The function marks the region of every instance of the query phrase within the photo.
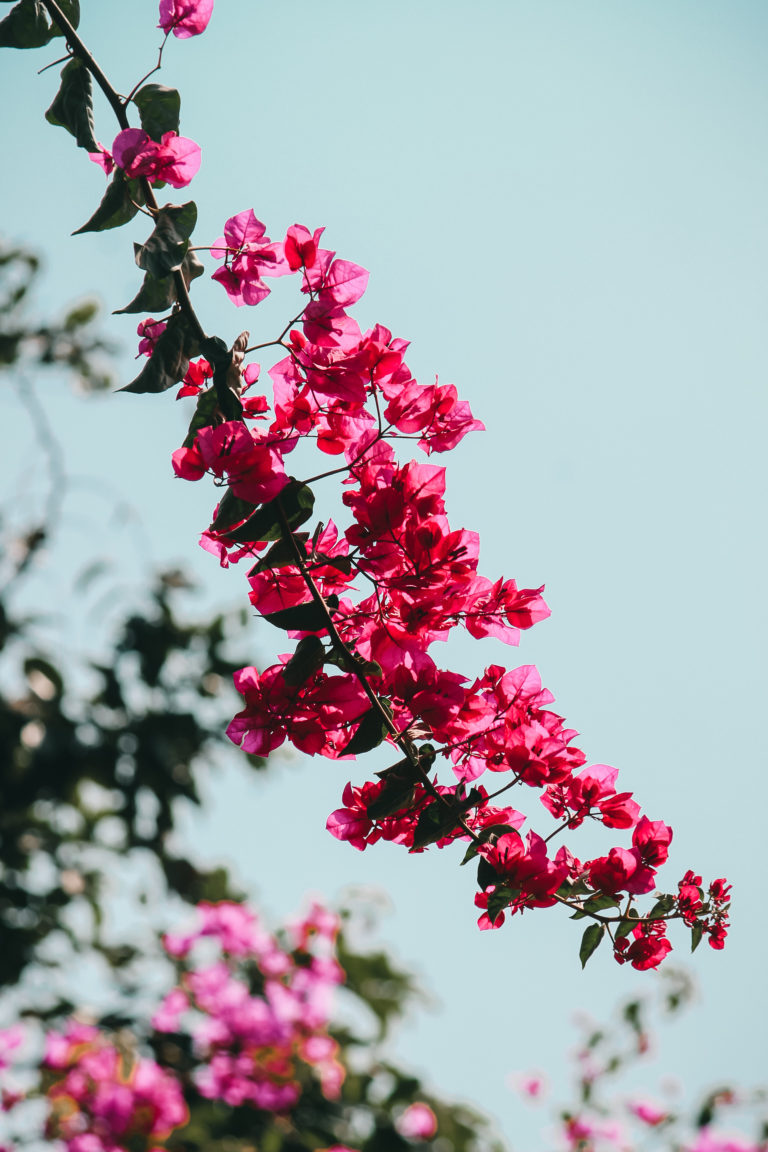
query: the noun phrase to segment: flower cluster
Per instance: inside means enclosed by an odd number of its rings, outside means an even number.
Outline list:
[[[148,1147],[164,1140],[172,1130],[186,1123],[189,1114],[177,1079],[152,1060],[138,1056],[125,1045],[113,1043],[95,1026],[71,1021],[64,1033],[48,1033],[43,1064],[53,1076],[47,1092],[50,1111],[45,1131],[48,1138],[62,1140],[68,1152],[119,1152],[124,1148]]]
[[[589,764],[534,668],[491,665],[475,681],[437,664],[430,650],[456,628],[516,646],[521,632],[550,615],[540,588],[520,588],[512,578],[489,579],[478,572],[479,542],[476,532],[452,526],[447,517],[445,467],[397,457],[396,441],[413,440],[427,456],[453,450],[468,432],[483,429],[452,385],[418,384],[406,363],[407,343],[379,324],[363,332],[349,311],[366,290],[367,271],[320,245],[323,231],[293,224],[281,241],[272,241],[251,209],[230,218],[211,251],[223,263],[213,275],[237,306],[258,304],[270,293],[269,278],[295,275],[305,300],[278,339],[266,343],[286,353],[269,367],[273,396],[254,394],[262,365],[246,361],[248,333],[243,333],[226,371],[243,412],[226,418],[212,406],[214,366],[204,358],[190,363],[181,394],[198,394],[198,409],[185,444],[173,454],[176,475],[195,481],[207,473],[227,489],[201,542],[224,566],[247,559],[250,600],[262,617],[288,634],[296,646],[267,669],[243,668],[234,679],[246,705],[228,727],[228,736],[250,754],[266,755],[288,740],[304,753],[335,759],[355,756],[386,740],[405,755],[373,781],[346,785],[341,806],[327,818],[331,834],[361,850],[380,839],[395,842],[414,852],[464,839],[478,862],[480,928],[498,928],[507,914],[563,902],[596,922],[588,953],[609,929],[617,961],[643,969],[657,966],[669,950],[665,920],[676,917],[717,945],[727,922],[713,900],[693,902],[687,885],[677,900],[666,896],[644,920],[633,907],[636,898],[655,890],[657,869],[666,859],[673,831],[662,821],[647,819],[629,791],[616,791],[617,769]],[[521,835],[524,815],[492,800],[514,786],[538,789],[543,805],[560,824],[552,834],[576,829],[587,820],[632,833],[631,845],[582,862],[564,845],[551,857],[547,840],[533,830]],[[327,521],[311,533],[299,531],[315,506],[311,484],[333,473],[343,477],[346,527]],[[332,466],[305,481],[288,474],[288,459],[300,441],[313,441],[320,454],[336,458]],[[449,765],[453,783],[439,782],[434,768],[440,759]],[[146,321],[141,349],[157,337],[157,321]]]
[[[194,1142],[201,1115],[210,1124],[211,1105],[226,1128],[259,1132],[273,1125],[282,1132],[295,1125],[331,1122],[331,1130],[354,1130],[350,1117],[373,1107],[353,1083],[351,1093],[343,1094],[350,1045],[365,1044],[346,1027],[334,1036],[330,1028],[336,988],[346,979],[337,955],[340,917],[317,902],[273,935],[251,907],[231,901],[198,904],[193,929],[163,936],[164,952],[175,967],[177,979],[152,1014],[151,1023],[115,1031],[75,1017],[45,1034],[42,1056],[25,1065],[25,1090],[12,1089],[2,1075],[2,1111],[9,1112],[41,1095],[46,1103],[46,1119],[19,1108],[17,1130],[43,1123],[46,1138],[69,1152],[161,1152],[170,1136],[172,1148]],[[395,1093],[380,1115],[407,1142],[429,1141],[439,1128],[436,1112],[412,1090]],[[34,1036],[19,1024],[0,1031],[0,1075],[12,1064],[21,1065],[18,1049]],[[348,962],[357,966],[358,978],[369,969],[382,974],[381,956],[346,953]],[[359,990],[351,993],[362,1006],[369,1002]],[[154,1059],[141,1051],[147,1042]]]
[[[337,1058],[338,1046],[328,1033],[333,990],[344,978],[334,953],[339,919],[316,903],[304,917],[287,927],[287,941],[282,944],[263,927],[255,913],[243,905],[225,902],[216,904],[202,903],[198,908],[199,926],[187,935],[164,937],[166,952],[179,963],[179,982],[166,996],[152,1020],[156,1032],[189,1034],[200,1062],[195,1082],[200,1095],[235,1107],[245,1103],[276,1113],[289,1111],[301,1096],[301,1085],[295,1074],[297,1059],[313,1069],[326,1098],[337,1098],[345,1071]],[[213,945],[213,952],[200,961],[203,940]]]

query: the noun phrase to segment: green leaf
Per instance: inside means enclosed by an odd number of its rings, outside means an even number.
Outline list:
[[[350,652],[334,648],[328,655],[327,662],[339,667],[342,671],[355,673],[359,672],[369,678],[380,677],[384,674],[381,665],[375,661],[368,661]]]
[[[596,923],[587,927],[583,935],[579,952],[579,956],[581,963],[583,969],[590,958],[600,944],[605,934],[605,925]]]
[[[667,894],[661,896],[654,905],[648,914],[649,918],[654,918],[668,915],[674,908],[676,901],[673,895]]]
[[[477,878],[478,886],[483,890],[489,887],[497,885],[500,881],[500,877],[495,868],[485,857],[481,856],[478,862]]]
[[[379,710],[373,706],[364,713],[360,722],[348,743],[343,748],[340,755],[359,755],[371,750],[379,745],[389,733],[389,728]],[[382,700],[385,710],[391,716],[387,701]]]
[[[145,201],[139,180],[128,180],[121,168],[116,170],[96,211],[87,222],[72,234],[76,235],[88,232],[106,230],[122,226],[133,218]]]
[[[252,503],[235,496],[231,488],[228,488],[219,504],[217,512],[209,529],[218,533],[224,533],[231,527],[244,521],[252,514],[254,507]],[[209,389],[197,400],[199,409],[204,396],[206,399],[205,412],[212,402],[217,408],[218,404],[216,395],[213,389]],[[192,447],[192,442],[188,436],[184,443],[184,447]],[[190,432],[194,423],[194,419],[190,427]],[[201,423],[201,427],[207,425]]]
[[[195,202],[191,201],[181,205],[169,205],[159,210],[155,217],[155,226],[151,235],[144,245],[135,245],[135,257],[137,265],[158,280],[175,271],[180,269],[188,248],[189,240],[197,220],[197,210]]]
[[[314,494],[308,486],[290,477],[290,482],[276,498],[260,507],[251,518],[239,527],[226,534],[226,543],[244,543],[275,540],[283,536],[283,528],[280,516],[280,508],[284,512],[289,528],[293,529],[304,523],[311,517],[314,506]]]
[[[176,276],[172,273],[159,279],[147,271],[142,287],[136,297],[124,308],[115,310],[113,314],[158,313],[168,310],[178,299]],[[188,251],[180,267],[187,287],[193,279],[204,273],[204,267],[194,252]]]
[[[63,327],[68,332],[73,332],[80,328],[85,326],[91,322],[99,313],[99,306],[97,302],[93,300],[85,300],[69,310],[63,320]]]
[[[249,577],[257,573],[282,567],[295,566],[295,553],[290,541],[280,537],[259,560],[248,573]],[[300,554],[304,551],[303,547],[309,538],[309,533],[305,532],[292,533],[292,535],[298,546]]]
[[[192,448],[198,432],[202,428],[211,426],[215,421],[218,410],[217,398],[213,389],[208,389],[198,395],[195,411],[189,425],[188,431],[182,446],[188,448]],[[253,505],[243,501],[243,505],[248,511],[243,515],[248,515],[253,510]],[[222,501],[226,500],[232,490],[228,489]],[[233,501],[238,498],[232,497]]]
[[[366,808],[367,815],[373,820],[380,820],[397,812],[410,807],[414,797],[415,769],[409,760],[405,758],[386,770],[377,773],[384,785],[380,793]]]
[[[625,917],[614,929],[614,936],[618,939],[628,936],[632,931],[639,921],[638,912],[634,909],[629,909]]]
[[[141,127],[155,142],[160,142],[162,135],[168,131],[179,132],[180,96],[178,90],[156,83],[145,84],[134,96],[133,100],[139,111]]]
[[[0,47],[8,47],[20,49],[29,49],[45,46],[55,33],[50,27],[46,11],[40,0],[21,0],[0,23]]]
[[[352,570],[353,564],[351,557],[344,555],[334,557],[321,553],[314,552],[311,562],[312,566],[326,566],[331,567],[341,572],[346,575],[350,575]]]
[[[268,614],[264,614],[262,618],[274,626],[287,631],[297,631],[320,632],[326,631],[328,620],[327,613],[321,605],[313,600],[309,602]],[[325,600],[329,610],[338,607],[338,597],[330,594]]]
[[[615,908],[619,906],[619,901],[614,897],[602,892],[590,897],[590,898],[584,902],[583,908],[586,913],[593,913],[602,911],[609,908]]]
[[[295,652],[283,669],[283,676],[287,685],[294,687],[298,687],[304,683],[317,671],[322,667],[325,657],[325,647],[317,635],[311,635],[301,639],[298,643]]]
[[[120,390],[135,393],[157,393],[165,391],[181,381],[188,371],[190,357],[197,354],[197,344],[188,319],[183,313],[177,312],[170,317],[154,348],[151,356],[140,373],[131,383]]]
[[[94,127],[91,74],[79,59],[72,59],[65,66],[61,74],[61,85],[53,102],[45,114],[46,120],[53,125],[62,126],[74,136],[78,146],[92,153],[100,150],[94,134]]]
[[[421,811],[413,837],[413,848],[421,848],[440,839],[454,831],[462,814],[462,809],[449,801],[446,803],[442,800],[436,800]]]
[[[219,337],[214,336],[206,339],[201,346],[202,353],[214,369],[213,384],[217,394],[220,408],[226,420],[239,420],[242,416],[242,403],[238,394],[230,386],[230,369],[233,363],[233,350],[228,349],[224,341]]]
[[[691,952],[694,953],[701,941],[703,933],[703,927],[701,923],[697,921],[691,928]]]
[[[504,911],[515,897],[519,895],[519,891],[506,884],[500,884],[489,894],[487,907],[486,911],[492,923],[496,920],[500,913]]]

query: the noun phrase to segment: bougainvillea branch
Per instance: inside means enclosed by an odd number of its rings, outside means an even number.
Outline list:
[[[691,930],[693,948],[705,934],[714,948],[722,947],[728,925],[729,885],[687,872],[672,894],[656,891],[656,871],[667,859],[672,829],[643,815],[631,792],[618,792],[616,768],[588,764],[534,668],[491,665],[475,680],[437,665],[429,650],[461,626],[477,641],[489,636],[515,646],[522,631],[550,615],[540,588],[519,588],[513,579],[488,579],[478,573],[479,535],[451,527],[445,510],[445,469],[430,462],[400,461],[397,442],[415,441],[425,456],[452,451],[468,433],[484,429],[452,384],[418,384],[405,361],[408,344],[380,324],[363,332],[350,312],[367,288],[368,271],[320,245],[323,231],[295,224],[276,242],[251,208],[232,215],[212,244],[190,246],[198,214],[194,202],[159,206],[153,188],[186,188],[198,170],[202,152],[194,141],[178,135],[180,96],[172,89],[141,81],[121,100],[75,32],[77,5],[21,0],[0,25],[0,44],[39,48],[53,36],[45,11],[64,34],[72,55],[47,119],[68,129],[111,179],[104,199],[80,232],[127,224],[143,206],[152,218],[153,232],[134,252],[144,283],[122,313],[150,315],[138,325],[145,365],[125,391],[156,394],[181,384],[178,395],[197,401],[187,437],[172,459],[176,475],[191,481],[210,475],[222,495],[200,543],[225,566],[246,560],[250,602],[266,622],[285,633],[295,647],[267,669],[242,668],[234,678],[245,705],[228,727],[229,737],[247,752],[266,756],[286,741],[307,754],[351,761],[383,744],[397,748],[402,758],[360,784],[349,782],[326,828],[359,850],[384,839],[415,853],[464,840],[464,861],[477,861],[479,927],[499,928],[507,915],[561,904],[588,923],[579,948],[583,965],[607,935],[617,961],[641,969],[656,968],[670,950],[666,922],[680,918]],[[251,343],[246,331],[232,343],[207,335],[190,302],[189,285],[205,270],[196,253],[204,249],[218,264],[212,276],[236,307],[254,308],[270,294],[270,279],[295,276],[303,302],[276,338]],[[564,844],[550,857],[548,841],[588,820],[630,834],[630,843],[582,861]],[[212,0],[161,0],[159,28],[182,39],[203,32],[211,15]],[[546,835],[521,831],[526,815],[490,801],[513,788],[534,790],[557,827]],[[329,519],[305,529],[315,514],[315,482],[339,475],[349,522],[342,528]],[[90,93],[91,74],[106,94],[121,129],[109,150],[95,141]],[[303,480],[287,472],[286,460],[301,442],[332,458],[334,465]],[[255,394],[262,367],[245,356],[274,348],[280,358],[268,367],[273,396]],[[637,899],[655,893],[651,908],[641,914]],[[130,127],[127,108],[136,108],[141,126]],[[486,773],[497,774],[498,787],[479,782]],[[440,782],[438,765],[448,770],[450,783]]]

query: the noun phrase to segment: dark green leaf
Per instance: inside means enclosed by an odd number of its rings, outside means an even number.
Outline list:
[[[369,678],[381,677],[384,673],[379,662],[366,660],[352,653],[334,648],[328,655],[327,662],[333,664],[346,672],[359,672]]]
[[[618,940],[629,935],[637,924],[639,920],[636,910],[630,909],[625,917],[614,929],[614,935]]]
[[[312,560],[312,565],[319,565],[332,567],[346,575],[351,574],[352,568],[352,561],[351,557],[343,555],[334,557],[321,553],[314,553]]]
[[[388,774],[383,781],[384,786],[378,796],[367,806],[366,810],[368,817],[374,820],[380,820],[397,812],[410,807],[414,797],[414,779],[411,771],[405,770]]]
[[[153,350],[152,355],[139,375],[128,385],[120,390],[135,393],[157,393],[165,391],[181,381],[189,369],[189,357],[197,354],[197,343],[188,320],[184,314],[180,312],[172,315],[169,319]]]
[[[295,652],[283,669],[283,677],[289,686],[298,687],[304,683],[317,671],[323,666],[325,655],[325,648],[321,640],[314,634],[301,639],[298,643]]]
[[[75,137],[78,146],[93,154],[100,150],[94,134],[94,128],[91,74],[79,59],[72,59],[65,66],[61,74],[61,83],[58,93],[45,115],[49,123],[63,127]]]
[[[217,399],[212,388],[198,394],[195,411],[189,426],[188,433],[182,445],[186,448],[191,448],[200,429],[214,424],[218,408]],[[254,506],[241,502],[247,507],[250,512]],[[227,489],[228,494],[231,489]]]
[[[290,478],[290,482],[276,498],[260,507],[251,518],[239,527],[226,534],[226,543],[244,543],[277,540],[284,534],[280,512],[281,508],[291,530],[304,523],[311,517],[314,506],[314,494],[308,486]]]
[[[136,297],[124,308],[115,310],[114,314],[159,313],[168,310],[178,299],[176,276],[172,273],[159,279],[147,271],[142,287]],[[194,252],[188,251],[182,262],[181,269],[186,285],[203,273],[204,267]]]
[[[75,235],[87,232],[106,230],[121,226],[130,221],[136,214],[144,199],[139,180],[128,180],[121,169],[117,168],[96,211],[87,222],[72,234]]]
[[[142,128],[154,140],[159,142],[163,134],[169,131],[179,132],[180,97],[177,90],[155,83],[147,83],[134,95],[133,100],[138,109]]]
[[[352,737],[342,750],[341,755],[360,755],[378,746],[390,731],[380,712],[377,708],[371,707],[364,714]],[[387,702],[382,700],[385,710],[391,715]]]
[[[695,951],[701,941],[703,933],[703,927],[701,923],[697,921],[691,928],[691,952]]]
[[[261,617],[274,626],[287,631],[297,631],[320,632],[327,631],[328,614],[321,605],[312,601],[265,615]],[[338,606],[338,599],[335,595],[331,595],[326,598],[326,602],[329,608],[334,608]]]
[[[230,487],[226,491],[219,504],[217,512],[209,529],[218,533],[226,532],[232,527],[243,522],[253,513],[254,507],[252,503],[235,496]],[[219,405],[214,389],[210,389],[198,399],[198,409],[206,397],[203,412],[207,412],[211,404]],[[191,446],[190,435],[184,443],[187,448]],[[189,430],[192,431],[193,420]]]
[[[586,928],[582,938],[579,954],[582,968],[584,968],[588,960],[600,944],[605,934],[605,926],[597,923],[595,923]]]
[[[487,907],[486,911],[492,923],[496,921],[500,913],[504,911],[515,897],[519,895],[519,891],[506,884],[500,884],[489,894]]]
[[[79,0],[58,0],[59,7],[72,26],[77,29],[80,22],[80,5]],[[54,23],[51,29],[51,36],[56,37],[64,35],[63,31]]]
[[[249,577],[260,572],[282,567],[295,566],[295,553],[290,541],[280,537],[267,551],[248,573]],[[292,534],[298,545],[299,553],[303,555],[304,547],[310,535],[306,532],[298,532]]]
[[[413,839],[413,848],[421,848],[440,839],[454,831],[462,814],[462,809],[453,803],[436,800],[423,810],[419,817]]]
[[[233,350],[228,349],[224,341],[219,337],[213,336],[203,341],[201,348],[203,354],[214,369],[213,384],[217,394],[220,408],[225,420],[239,420],[242,415],[242,404],[239,394],[230,387],[230,369],[233,364]]]
[[[616,898],[605,893],[598,893],[584,902],[584,910],[588,913],[593,913],[602,911],[609,908],[614,908],[619,906],[619,902]]]
[[[654,905],[648,914],[650,918],[655,918],[668,915],[674,909],[675,903],[675,897],[669,894],[661,896]]]
[[[50,26],[44,6],[39,0],[21,0],[0,23],[0,47],[8,47],[20,49],[27,49],[45,46],[54,34]]]
[[[151,235],[144,245],[135,245],[135,256],[137,265],[158,280],[181,268],[182,263],[187,252],[189,239],[197,221],[197,210],[195,202],[191,201],[181,205],[169,205],[159,210],[155,217],[155,226]]]

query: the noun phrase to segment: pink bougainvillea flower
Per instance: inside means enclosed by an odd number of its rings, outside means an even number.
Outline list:
[[[99,151],[92,153],[88,153],[89,159],[100,166],[103,170],[105,175],[109,176],[115,167],[115,163],[112,156],[106,148],[98,141]]]
[[[286,259],[282,243],[273,243],[265,233],[265,225],[256,218],[252,209],[247,209],[228,219],[224,227],[224,235],[218,238],[211,248],[212,257],[225,260],[224,266],[212,273],[212,278],[222,284],[234,304],[254,306],[266,297],[270,290],[264,283],[262,277],[288,275],[293,270]]]
[[[15,1024],[8,1028],[0,1030],[0,1070],[7,1068],[12,1061],[10,1054],[22,1044],[25,1035],[23,1027],[19,1024]]]
[[[665,1109],[652,1101],[645,1099],[637,1099],[628,1102],[627,1106],[630,1112],[647,1125],[653,1127],[660,1125],[669,1118],[669,1112]]]
[[[284,245],[285,256],[291,270],[295,271],[302,267],[309,269],[315,266],[317,259],[319,240],[325,228],[319,228],[312,233],[303,225],[296,224],[288,228]]]
[[[164,181],[176,189],[188,185],[199,169],[201,160],[201,150],[194,141],[171,132],[164,133],[159,143],[154,140],[144,130],[132,128],[120,132],[113,143],[112,155],[115,163],[131,178],[144,177],[153,182]]]
[[[515,1091],[531,1100],[539,1100],[547,1093],[547,1080],[541,1073],[527,1073],[512,1073],[508,1078],[509,1086]]]
[[[151,357],[158,340],[165,329],[167,321],[159,320],[149,317],[144,321],[140,322],[137,328],[137,334],[141,337],[138,348],[138,355],[143,355]]]
[[[158,27],[162,28],[166,35],[172,31],[177,38],[189,38],[202,33],[206,28],[211,16],[213,8],[213,0],[160,0],[159,11],[160,20]]]
[[[396,1122],[397,1131],[407,1140],[431,1140],[437,1130],[437,1119],[431,1108],[423,1102],[416,1102],[408,1106]]]

